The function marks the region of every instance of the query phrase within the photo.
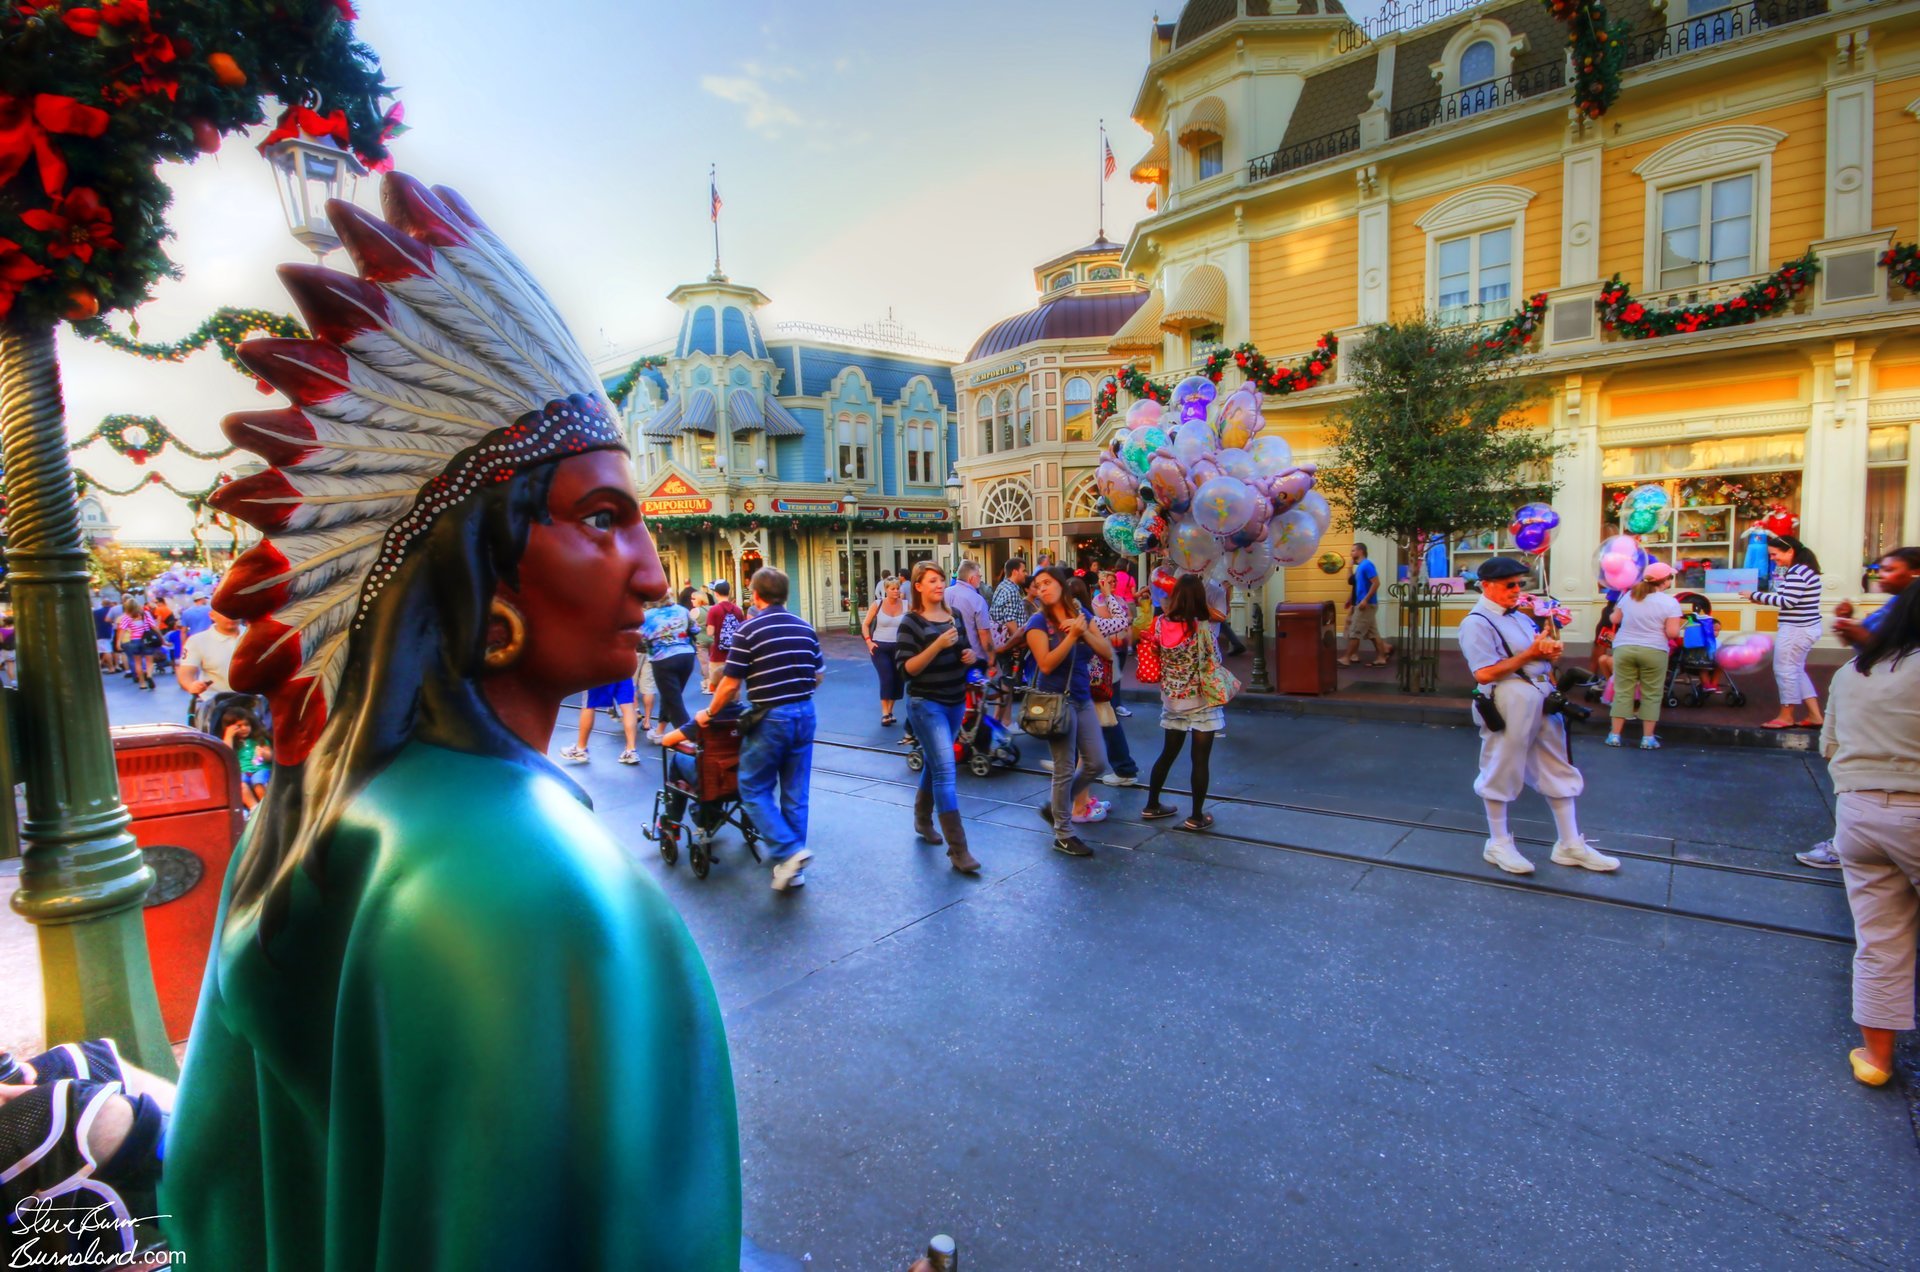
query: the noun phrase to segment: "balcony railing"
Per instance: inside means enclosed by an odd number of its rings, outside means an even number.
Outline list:
[[[1753,0],[1749,3],[1712,10],[1634,32],[1627,42],[1626,68],[1643,67],[1726,43],[1828,12],[1828,0]]]
[[[1389,137],[1397,137],[1426,128],[1472,118],[1564,86],[1564,59],[1557,58],[1521,69],[1506,77],[1455,91],[1419,104],[1393,110],[1390,115]]]
[[[1351,152],[1359,148],[1359,127],[1357,123],[1330,133],[1282,147],[1268,154],[1256,157],[1248,163],[1248,184],[1259,182]]]

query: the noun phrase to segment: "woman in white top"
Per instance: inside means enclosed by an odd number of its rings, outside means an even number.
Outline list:
[[[1684,610],[1665,589],[1675,574],[1669,565],[1656,561],[1647,567],[1641,580],[1615,604],[1615,614],[1618,625],[1612,646],[1614,689],[1607,746],[1620,747],[1625,722],[1637,713],[1644,727],[1640,749],[1653,750],[1661,746],[1655,732],[1666,690],[1666,678],[1673,642],[1679,639]]]
[[[1807,658],[1822,632],[1821,598],[1823,586],[1818,560],[1806,545],[1792,536],[1779,536],[1768,540],[1768,555],[1774,566],[1772,590],[1749,594],[1752,601],[1780,608],[1773,654],[1773,666],[1780,703],[1778,716],[1762,725],[1772,730],[1798,726],[1795,707],[1804,704],[1807,710],[1806,727],[1820,728],[1823,718],[1815,689],[1805,670]]]
[[[1835,671],[1820,745],[1836,795],[1837,819],[1835,841],[1856,928],[1856,951],[1853,962],[1853,1015],[1864,1045],[1849,1054],[1854,1077],[1865,1085],[1882,1086],[1892,1078],[1895,1032],[1915,1028],[1916,929],[1920,929],[1920,655],[1920,588],[1908,587],[1890,605],[1886,616],[1852,662]]]
[[[896,649],[900,625],[907,611],[901,595],[901,581],[889,575],[883,579],[880,598],[871,605],[862,622],[862,631],[874,666],[879,678],[883,726],[891,727],[895,724],[894,705],[904,694],[904,684],[896,659]]]

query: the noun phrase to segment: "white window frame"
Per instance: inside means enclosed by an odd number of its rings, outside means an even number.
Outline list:
[[[1488,185],[1466,190],[1441,202],[1415,222],[1426,234],[1425,306],[1428,313],[1438,317],[1439,245],[1444,241],[1505,228],[1512,230],[1512,249],[1510,299],[1514,308],[1518,308],[1530,294],[1524,272],[1526,249],[1526,207],[1536,196],[1534,191],[1512,185]],[[1483,314],[1465,325],[1504,319],[1507,313]]]
[[[1516,36],[1502,21],[1490,18],[1480,18],[1463,26],[1450,37],[1438,60],[1429,64],[1429,70],[1443,97],[1457,93],[1465,86],[1461,79],[1461,60],[1467,48],[1482,41],[1492,42],[1494,53],[1494,74],[1490,82],[1497,84],[1512,76],[1515,54],[1527,51],[1529,42],[1525,35]]]
[[[837,416],[834,443],[835,480],[871,483],[871,469],[872,421],[868,415],[843,411]],[[841,426],[845,426],[850,435],[850,441],[841,440]]]
[[[995,429],[994,395],[990,390],[978,395],[975,401],[976,426],[980,443],[976,450],[978,455],[990,455],[995,453]]]
[[[1217,138],[1212,141],[1192,148],[1196,183],[1209,181],[1223,174],[1225,170],[1224,153],[1224,138]],[[1217,152],[1214,157],[1219,166],[1213,171],[1207,171],[1207,164],[1210,151]]]
[[[1091,441],[1094,435],[1093,413],[1095,400],[1095,393],[1091,379],[1085,375],[1072,374],[1063,381],[1061,395],[1061,440],[1065,442],[1074,440]],[[1084,409],[1079,418],[1086,436],[1080,439],[1069,438],[1068,434],[1075,422],[1069,415],[1070,408],[1084,404]],[[1077,398],[1073,396],[1076,383],[1086,390],[1084,398]]]
[[[1034,440],[1033,429],[1033,394],[1030,382],[1020,388],[1016,397],[1015,408],[1018,425],[1016,436],[1016,445],[1022,448],[1031,446]]]
[[[1004,452],[1014,450],[1018,443],[1018,435],[1015,429],[1015,411],[1013,395],[1009,389],[1001,389],[997,395],[996,410],[996,421],[999,427],[999,450]]]
[[[1633,169],[1645,184],[1645,215],[1643,237],[1642,291],[1649,293],[1664,290],[1692,290],[1729,287],[1739,279],[1721,279],[1676,289],[1658,288],[1661,234],[1660,209],[1662,195],[1667,191],[1722,178],[1753,174],[1752,272],[1739,278],[1748,279],[1766,274],[1770,269],[1771,177],[1774,151],[1787,135],[1782,131],[1754,125],[1727,125],[1700,130],[1665,146]]]

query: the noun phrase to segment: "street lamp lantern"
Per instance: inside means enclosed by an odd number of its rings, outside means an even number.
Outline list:
[[[947,502],[952,515],[952,559],[949,577],[957,576],[961,554],[960,541],[962,517],[961,513],[964,489],[956,468],[950,470],[950,475],[945,484]]]
[[[274,144],[265,154],[275,173],[277,190],[288,227],[294,238],[321,259],[341,244],[326,214],[326,201],[336,198],[351,201],[359,178],[367,171],[354,156],[333,144],[298,136]]]
[[[857,492],[850,486],[842,497],[842,506],[847,518],[845,568],[845,588],[847,599],[849,631],[858,630],[859,602],[854,594],[854,581],[852,535],[855,522],[859,516],[860,502]]]

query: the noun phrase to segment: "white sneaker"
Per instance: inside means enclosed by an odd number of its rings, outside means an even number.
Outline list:
[[[1137,778],[1121,776],[1115,772],[1110,771],[1105,773],[1098,779],[1101,783],[1115,787],[1127,787],[1139,785]]]
[[[812,854],[808,850],[802,849],[775,864],[772,871],[771,886],[773,890],[784,891],[795,884],[799,876],[811,859]]]
[[[1133,713],[1129,708],[1124,705],[1116,703],[1114,707],[1116,715],[1125,718],[1131,717]]]
[[[1521,875],[1532,874],[1535,869],[1534,864],[1521,854],[1512,839],[1488,839],[1482,854],[1485,860],[1506,872]]]
[[[1038,761],[1039,767],[1043,770],[1050,773],[1056,770],[1052,758],[1043,758]]]
[[[1619,859],[1599,852],[1582,838],[1577,840],[1556,842],[1550,858],[1555,864],[1572,867],[1576,866],[1598,872],[1609,872],[1617,870],[1620,864]]]
[[[590,758],[588,751],[575,747],[566,747],[560,753],[560,758],[567,762],[575,764],[584,764],[589,762]]]
[[[618,758],[619,763],[627,765],[635,765],[639,763],[638,756],[634,750],[630,749],[623,751]]]

